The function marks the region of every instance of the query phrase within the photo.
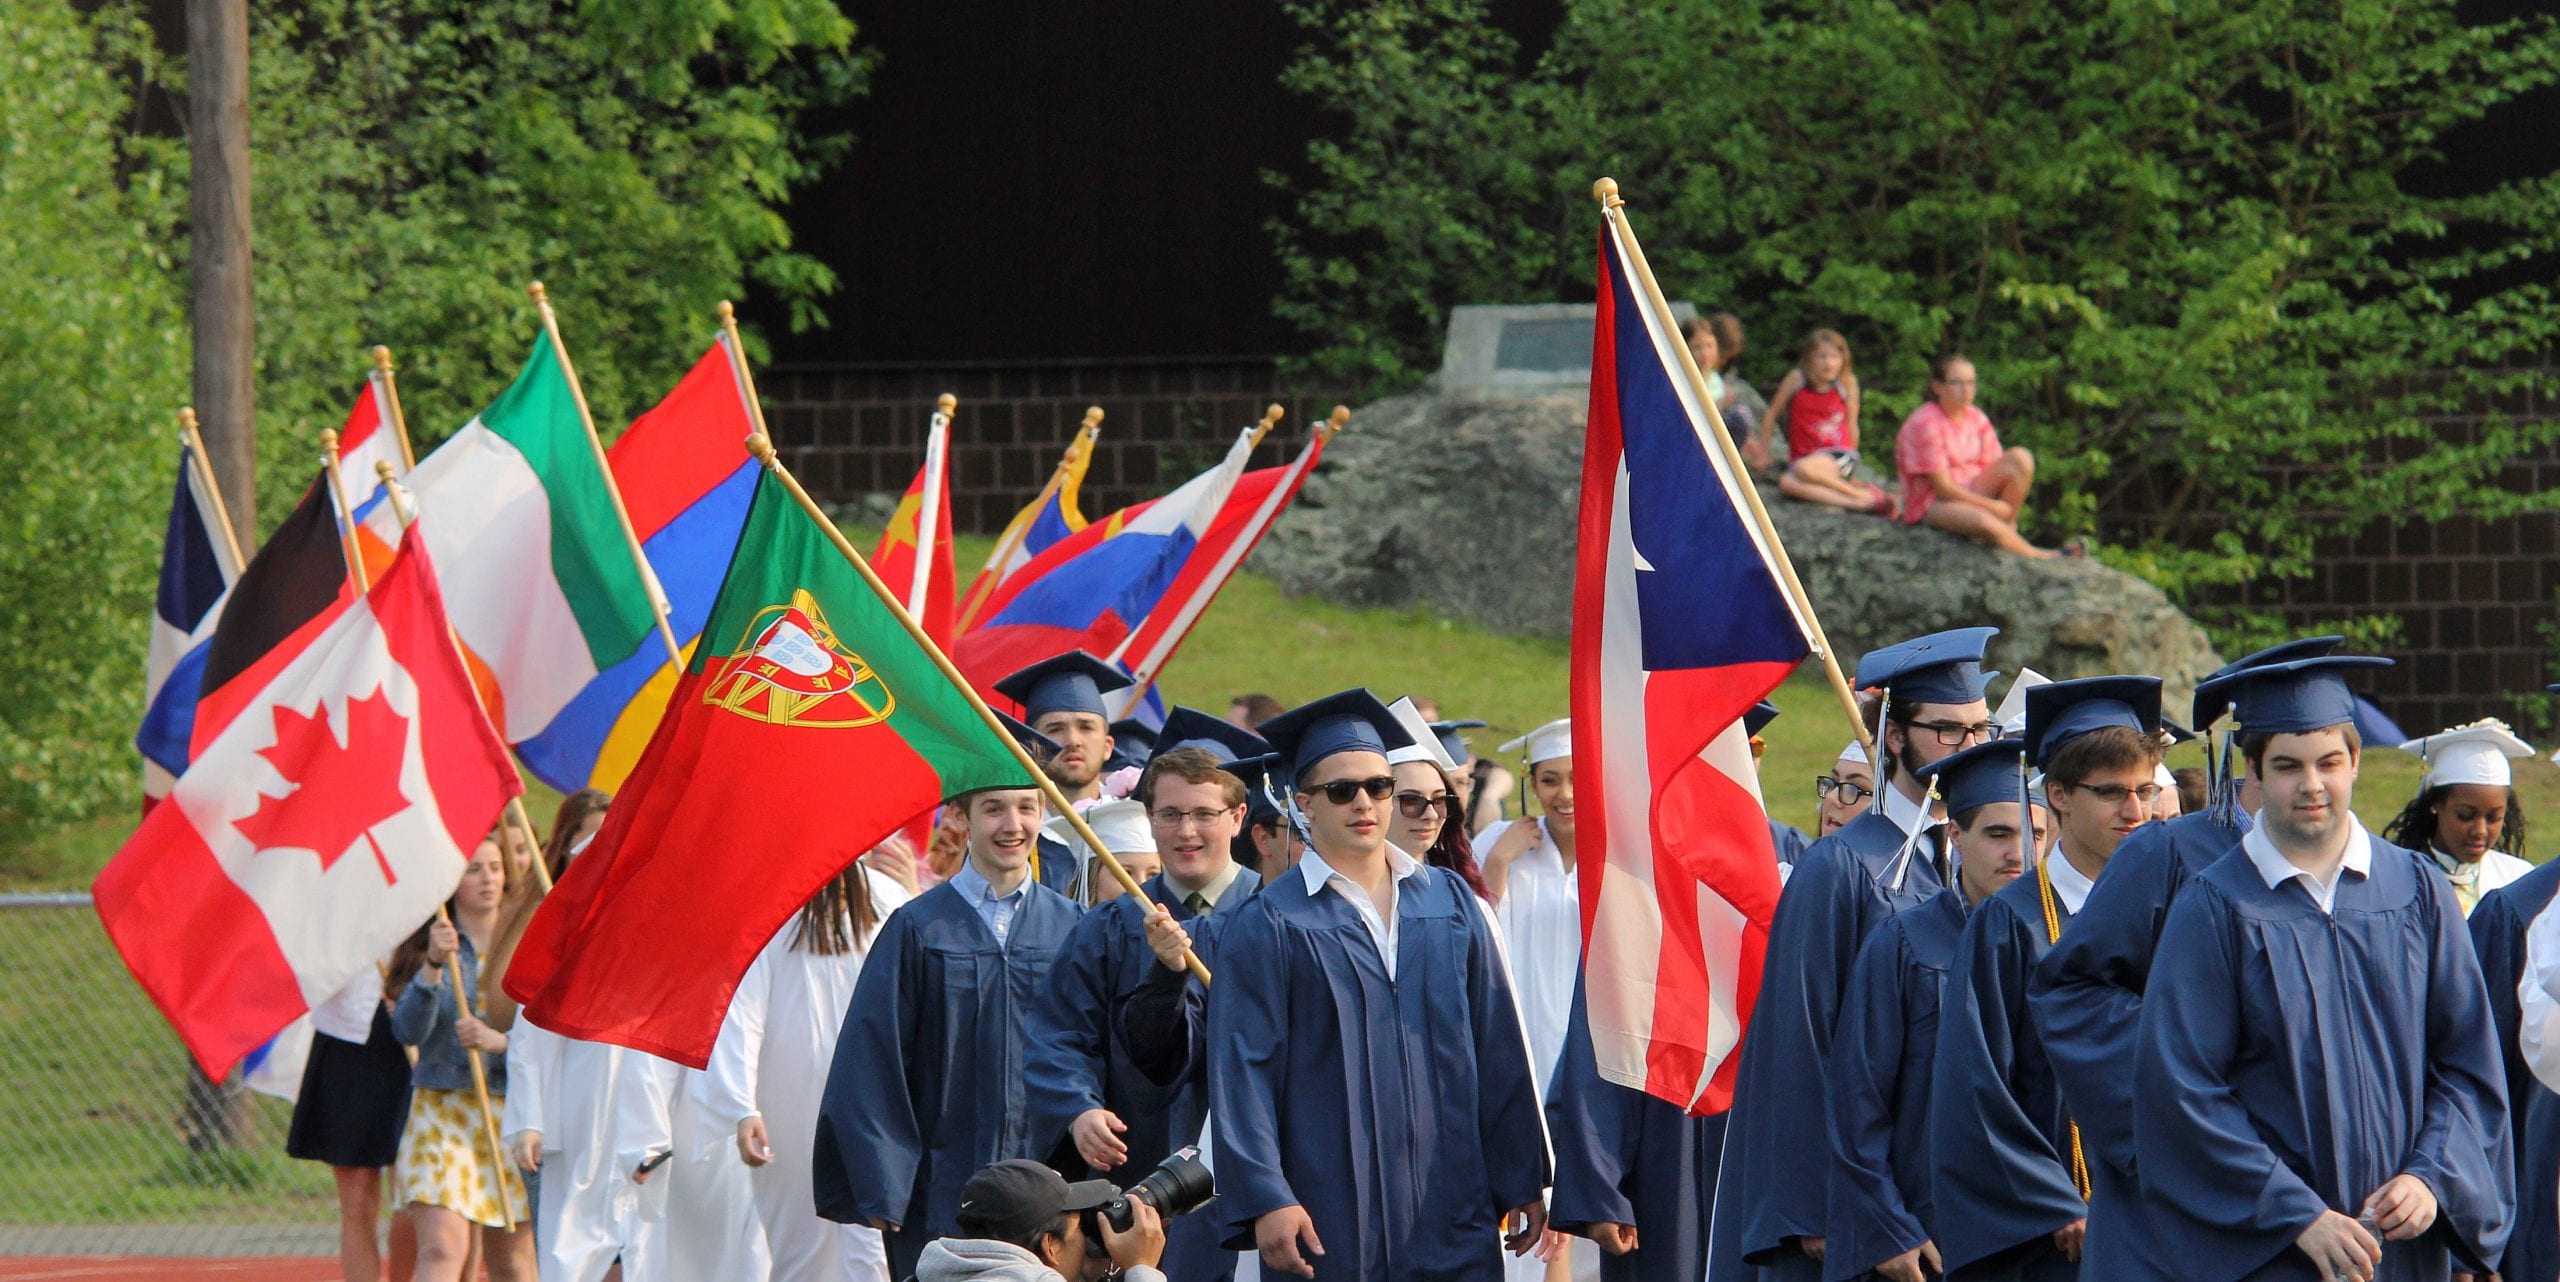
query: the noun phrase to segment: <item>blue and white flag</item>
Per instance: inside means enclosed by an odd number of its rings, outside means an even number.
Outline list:
[[[145,759],[144,808],[166,796],[176,775],[184,770],[207,643],[220,618],[224,599],[240,571],[233,544],[218,524],[221,508],[210,488],[210,466],[195,457],[192,446],[182,443],[173,502],[164,538],[164,552],[146,661],[146,713],[134,740]]]

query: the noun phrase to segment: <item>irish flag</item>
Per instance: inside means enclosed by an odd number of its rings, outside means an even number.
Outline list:
[[[789,494],[769,475],[761,476],[723,586],[663,720],[596,837],[535,914],[504,981],[535,1023],[561,1035],[619,1044],[702,1069],[737,983],[766,941],[820,886],[909,819],[946,797],[983,788],[1033,786],[1015,755]]]
[[[599,674],[654,641],[656,587],[636,560],[573,400],[564,366],[547,336],[539,338],[520,375],[496,401],[418,465],[407,479],[444,587],[446,605],[484,691],[493,692],[491,716],[511,744],[535,737]]]

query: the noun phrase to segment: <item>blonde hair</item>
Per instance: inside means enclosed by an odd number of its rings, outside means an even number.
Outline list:
[[[1811,356],[1820,347],[1826,345],[1836,348],[1840,354],[1842,364],[1840,376],[1845,379],[1854,373],[1854,363],[1850,347],[1844,336],[1834,329],[1818,328],[1810,332],[1799,352],[1799,368],[1809,362]]]

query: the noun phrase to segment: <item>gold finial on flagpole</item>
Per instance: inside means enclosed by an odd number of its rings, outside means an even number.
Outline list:
[[[1618,183],[1613,178],[1604,176],[1596,181],[1593,186],[1593,196],[1604,209],[1616,209],[1624,206],[1625,202],[1620,196]]]
[[[1264,438],[1272,431],[1285,415],[1285,408],[1276,402],[1266,408],[1262,418],[1251,430],[1252,447],[1258,447]]]
[[[1085,429],[1098,429],[1104,417],[1104,411],[1098,405],[1088,407],[1084,414],[1081,426]]]
[[[1325,422],[1319,430],[1327,440],[1346,427],[1351,417],[1351,412],[1347,406],[1338,404],[1332,410]]]
[[[939,395],[936,400],[936,411],[947,418],[956,413],[957,399],[954,394],[947,392]]]

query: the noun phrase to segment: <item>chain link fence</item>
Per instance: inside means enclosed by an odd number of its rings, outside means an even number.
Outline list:
[[[99,1254],[165,1255],[331,1255],[336,1250],[334,1193],[327,1168],[283,1154],[291,1106],[238,1086],[207,1084],[117,956],[86,894],[0,895],[0,1083],[0,1256]]]

